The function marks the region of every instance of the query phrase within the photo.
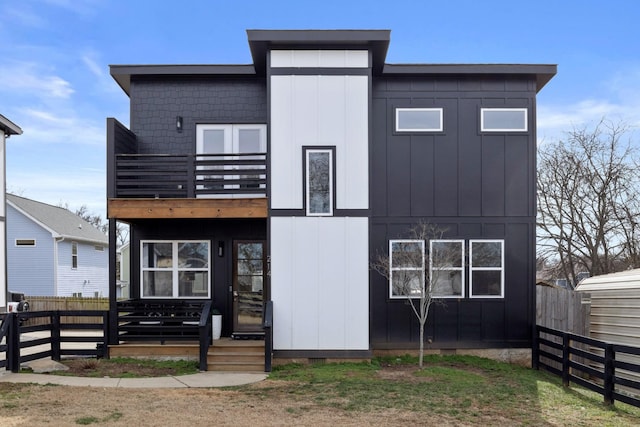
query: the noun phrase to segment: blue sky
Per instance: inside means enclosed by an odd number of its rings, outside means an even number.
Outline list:
[[[387,63],[531,63],[558,64],[558,74],[538,95],[538,140],[555,140],[573,127],[596,122],[605,117],[640,126],[640,2],[633,0],[553,0],[519,1],[515,0],[379,1],[184,0],[180,2],[153,0],[2,0],[0,10],[0,112],[23,128],[24,134],[7,140],[7,190],[51,204],[68,203],[72,209],[86,204],[92,212],[105,214],[105,117],[114,117],[128,125],[128,99],[109,75],[109,64],[251,63],[245,29],[391,29],[391,39]],[[640,141],[637,130],[634,139]]]

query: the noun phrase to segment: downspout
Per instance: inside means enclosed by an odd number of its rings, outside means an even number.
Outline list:
[[[59,253],[58,249],[59,243],[61,243],[65,240],[65,236],[54,236],[54,284],[53,282],[54,288],[54,296],[58,296],[58,269]]]

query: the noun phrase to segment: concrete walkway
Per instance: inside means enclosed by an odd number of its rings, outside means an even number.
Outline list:
[[[14,373],[4,370],[0,370],[0,382],[51,384],[71,386],[98,387],[143,388],[203,388],[237,386],[249,384],[261,381],[267,377],[267,373],[252,373],[214,372],[210,371],[187,375],[144,378],[115,378],[105,377],[101,378],[65,376],[49,374],[51,372],[67,369],[63,364],[47,359],[41,359],[26,363],[22,366],[31,368],[34,373]]]
[[[109,387],[132,388],[204,388],[237,386],[249,384],[261,381],[267,377],[266,373],[202,372],[188,375],[147,378],[92,378],[30,373],[12,373],[8,371],[0,371],[0,382],[47,384],[87,387]]]

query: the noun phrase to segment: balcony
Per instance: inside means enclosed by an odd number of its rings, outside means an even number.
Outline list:
[[[224,154],[172,155],[156,154],[115,154],[115,198],[247,198],[266,197],[266,153],[243,153],[234,155]]]

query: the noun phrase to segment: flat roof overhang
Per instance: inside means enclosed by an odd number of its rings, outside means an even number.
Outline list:
[[[536,80],[536,92],[538,92],[557,74],[557,65],[553,64],[385,64],[382,72],[383,76],[441,76],[502,76],[520,76],[531,77]]]
[[[251,52],[257,74],[266,74],[266,64],[267,52],[272,49],[368,49],[372,54],[372,66],[374,74],[382,71],[390,40],[390,30],[255,30],[247,30],[247,34]]]
[[[112,198],[107,200],[107,218],[112,219],[126,220],[145,219],[201,219],[244,218],[267,218],[268,207],[267,198],[223,199],[208,198],[196,199],[148,199],[144,198],[128,199],[116,199]]]
[[[201,64],[186,64],[184,65],[110,65],[110,74],[128,96],[130,93],[130,86],[132,77],[141,76],[155,76],[160,77],[164,76],[179,77],[210,76],[256,76],[255,67],[251,64],[240,64],[236,65],[232,64],[209,65]]]

